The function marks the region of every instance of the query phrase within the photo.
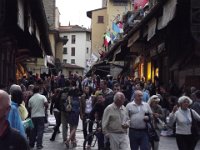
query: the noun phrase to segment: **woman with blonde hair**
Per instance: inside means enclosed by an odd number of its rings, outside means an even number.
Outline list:
[[[158,103],[160,102],[160,98],[156,95],[153,95],[149,98],[148,103],[153,113],[153,117],[152,122],[153,122],[153,126],[155,129],[158,136],[159,137],[160,137],[161,129],[162,128],[158,125],[163,121],[161,121],[164,117],[163,110],[162,112],[162,108]],[[152,147],[153,150],[158,150],[159,148],[159,141],[151,141],[151,139],[150,139]]]
[[[199,121],[200,121],[200,117],[197,112],[192,109],[191,109],[188,107],[192,104],[192,100],[189,97],[185,96],[181,96],[178,100],[179,107],[175,105],[172,111],[169,116],[169,121],[170,125],[171,125],[176,122],[176,140],[179,150],[194,150],[197,143],[197,136],[194,135],[191,130],[192,124],[194,120]]]

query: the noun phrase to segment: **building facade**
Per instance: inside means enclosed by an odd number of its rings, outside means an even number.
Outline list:
[[[69,39],[68,40],[68,42],[63,46],[62,57],[60,59],[63,64],[67,64],[68,63],[74,65],[80,66],[80,67],[84,68],[85,73],[89,68],[88,64],[91,58],[91,32],[90,30],[80,26],[76,25],[72,25],[70,26],[61,26],[59,27],[60,37]]]
[[[45,13],[44,8],[42,1],[38,0],[19,0],[15,1],[11,0],[1,0],[0,3],[0,36],[0,60],[1,64],[0,69],[0,84],[6,86],[10,84],[23,76],[26,75],[26,62],[33,61],[33,58],[41,58],[47,55],[52,55],[52,52],[48,35],[48,26]]]
[[[115,41],[115,40],[119,40],[119,34],[123,34],[123,28],[122,30],[123,22],[122,24],[123,15],[125,14],[132,9],[131,1],[127,0],[102,0],[102,8],[93,10],[87,12],[87,17],[91,18],[92,38],[92,52],[97,56],[100,58],[105,53],[103,52],[107,52],[111,49],[110,48]]]

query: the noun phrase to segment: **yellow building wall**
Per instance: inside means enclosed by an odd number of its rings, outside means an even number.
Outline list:
[[[129,11],[131,11],[132,7],[131,8],[131,4],[129,1],[125,6],[123,5],[117,5],[119,6],[113,5],[115,4],[111,1],[113,0],[108,0],[107,6],[107,10],[108,22],[107,31],[112,31],[112,23],[118,15],[119,13],[120,15],[120,19],[122,20],[123,15],[127,13]]]
[[[55,39],[54,34],[49,34],[49,38],[52,50],[53,56],[55,56]]]
[[[103,41],[103,36],[106,31],[107,25],[107,13],[106,9],[100,9],[102,10],[97,10],[92,12],[92,19],[91,23],[92,27],[92,52],[96,54],[98,54],[98,50],[102,49],[104,40]],[[104,23],[98,23],[98,16],[104,16]]]

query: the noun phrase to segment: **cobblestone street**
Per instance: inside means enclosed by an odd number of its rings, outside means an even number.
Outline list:
[[[58,134],[54,142],[52,142],[49,140],[51,136],[53,130],[52,127],[54,127],[50,125],[46,131],[44,135],[44,146],[43,150],[66,150],[66,147],[62,140],[62,133]],[[160,150],[178,150],[175,139],[174,137],[165,137],[161,136],[160,146]],[[82,131],[82,123],[80,120],[79,124],[76,136],[77,136],[78,144],[76,148],[75,147],[74,150],[82,150],[83,148],[83,140],[84,142]],[[53,116],[50,116],[49,118],[50,124],[54,124],[54,120]],[[200,142],[198,142],[198,145],[197,145],[195,150],[199,150],[200,148]],[[97,150],[97,148],[95,147],[91,149],[93,150]]]

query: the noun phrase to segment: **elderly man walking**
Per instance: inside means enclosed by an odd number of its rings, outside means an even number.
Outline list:
[[[111,150],[130,150],[130,148],[129,139],[127,134],[127,130],[129,126],[129,119],[128,114],[126,109],[123,105],[125,100],[125,97],[123,93],[121,92],[117,92],[114,96],[114,102],[108,106],[105,110],[103,115],[102,126],[103,131],[106,137],[109,137],[110,142],[110,146]]]
[[[142,91],[138,90],[136,90],[134,94],[134,101],[130,102],[126,107],[130,118],[130,123],[129,134],[131,150],[138,150],[140,146],[140,150],[150,150],[148,133],[147,130],[146,121],[150,120],[149,119],[149,115],[152,114],[151,108],[150,107],[148,103],[143,102],[143,95]]]
[[[25,138],[16,130],[10,127],[10,125],[9,121],[7,121],[8,114],[10,110],[11,106],[10,105],[10,100],[9,96],[5,91],[1,90],[0,91],[0,150],[11,150],[9,149],[16,150],[29,150],[29,147],[27,142]]]

